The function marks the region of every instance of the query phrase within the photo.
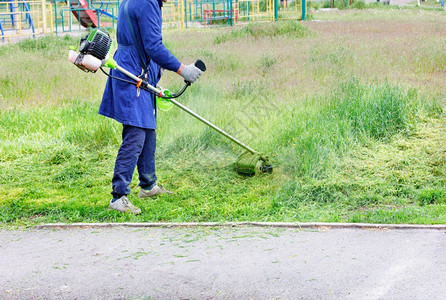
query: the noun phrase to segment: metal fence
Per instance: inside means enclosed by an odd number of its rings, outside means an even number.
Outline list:
[[[273,0],[187,0],[185,7],[185,27],[192,26],[198,27],[202,26],[206,27],[223,26],[232,26],[250,21],[270,21],[274,20],[274,15]]]
[[[253,21],[257,22],[262,21],[274,21],[274,4],[273,0],[261,0],[263,1],[255,0],[240,0],[236,2],[238,11],[237,22],[244,22]]]
[[[184,29],[185,25],[185,5],[184,1],[170,1],[163,4],[162,12],[163,22],[163,27]]]

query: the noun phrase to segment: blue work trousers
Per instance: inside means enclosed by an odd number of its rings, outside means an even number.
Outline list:
[[[123,125],[122,136],[122,142],[116,159],[113,178],[112,181],[113,189],[112,194],[115,199],[120,198],[121,196],[130,194],[130,185],[135,168],[136,166],[138,168],[139,178],[139,186],[142,188],[149,188],[156,183],[155,166],[156,134],[155,129],[148,129],[136,127],[128,125]]]

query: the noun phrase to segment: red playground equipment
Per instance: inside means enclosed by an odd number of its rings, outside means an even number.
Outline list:
[[[54,3],[54,11],[55,29],[56,33],[61,29],[64,31],[81,30],[84,28],[111,28],[116,24],[118,11],[120,0],[52,0]]]
[[[229,21],[231,19],[237,22],[238,18],[238,4],[237,2],[232,5],[232,10],[228,5],[227,9],[226,6],[225,6],[218,8],[215,7],[215,2],[213,3],[211,8],[209,4],[205,4],[203,8],[203,24],[206,26],[213,26],[213,22],[216,21],[222,20],[225,22]]]
[[[83,27],[87,28],[90,27],[94,27],[94,28],[98,27],[98,18],[95,12],[89,8],[89,6],[86,0],[70,0],[69,4],[72,10],[72,12],[79,21]]]

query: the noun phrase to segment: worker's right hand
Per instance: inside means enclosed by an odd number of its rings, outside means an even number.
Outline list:
[[[188,82],[193,83],[201,76],[202,72],[202,71],[193,64],[192,64],[184,66],[184,67],[181,71],[180,75]]]

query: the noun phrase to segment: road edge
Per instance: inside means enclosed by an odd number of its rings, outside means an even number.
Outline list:
[[[336,223],[314,222],[305,223],[279,222],[195,222],[173,223],[159,223],[155,222],[145,223],[130,223],[51,223],[32,226],[35,229],[59,229],[82,228],[114,228],[119,227],[142,228],[187,228],[210,227],[262,227],[283,228],[306,229],[318,229],[322,230],[333,229],[346,229],[389,230],[395,229],[404,230],[417,229],[446,230],[446,225],[442,224],[433,225],[411,224],[384,224],[362,223]]]

